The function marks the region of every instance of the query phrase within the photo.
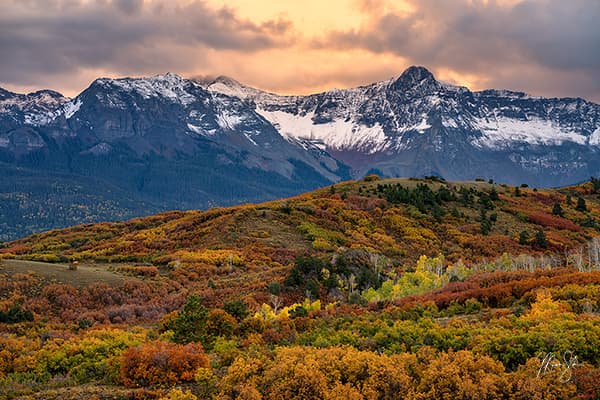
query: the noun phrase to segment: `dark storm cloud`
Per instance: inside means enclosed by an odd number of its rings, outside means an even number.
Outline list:
[[[63,75],[85,68],[110,70],[120,74],[131,70],[140,73],[155,70],[165,71],[175,68],[189,68],[202,59],[203,52],[212,49],[251,52],[283,45],[291,23],[284,20],[277,20],[259,24],[240,18],[228,8],[212,9],[199,0],[182,4],[166,0],[149,1],[135,0],[106,0],[86,1],[64,0],[4,0],[0,4],[0,81],[26,85],[37,82],[40,76]]]
[[[464,74],[485,75],[489,84],[505,84],[510,87],[516,87],[511,82],[526,81],[522,89],[541,90],[546,93],[559,92],[570,83],[563,81],[552,81],[554,77],[571,80],[572,85],[584,87],[584,95],[600,99],[600,12],[600,0],[529,0],[507,4],[498,1],[458,0],[415,0],[410,2],[414,9],[408,13],[392,12],[372,16],[371,21],[358,29],[331,33],[318,46],[347,49],[361,48],[380,53],[393,53],[405,58],[411,63],[429,66],[434,69],[445,68]],[[374,0],[364,0],[369,4]]]

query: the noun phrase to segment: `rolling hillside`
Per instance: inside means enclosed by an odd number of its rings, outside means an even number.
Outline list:
[[[595,383],[600,373],[600,303],[599,180],[557,190],[539,190],[482,182],[448,182],[438,179],[381,179],[369,175],[364,180],[345,182],[295,197],[266,203],[200,211],[170,212],[123,222],[82,225],[43,233],[5,244],[0,249],[0,396],[67,399],[80,397],[169,399],[189,398],[247,399],[251,398],[356,399],[438,399],[442,398],[493,399],[592,399],[600,395]],[[81,264],[78,270],[67,270],[73,259]],[[98,282],[90,281],[96,270]]]
[[[447,265],[460,262],[470,265],[497,260],[504,254],[517,259],[518,255],[544,256],[543,262],[556,266],[574,262],[580,256],[588,258],[587,243],[598,234],[600,213],[597,194],[592,183],[556,190],[538,190],[479,182],[445,182],[435,178],[429,180],[407,179],[379,179],[371,177],[361,181],[346,182],[288,199],[254,205],[247,205],[201,211],[171,212],[124,222],[90,224],[38,234],[6,244],[0,250],[2,256],[42,261],[65,262],[73,260],[103,263],[127,262],[153,265],[167,273],[193,269],[204,278],[245,276],[249,273],[257,273],[264,279],[280,280],[298,255],[309,254],[328,260],[343,255],[378,258],[386,269],[408,269],[423,255],[430,257],[443,256]],[[585,202],[585,211],[577,205],[579,200]],[[558,203],[561,215],[552,212]],[[258,288],[253,286],[247,293],[251,295]]]

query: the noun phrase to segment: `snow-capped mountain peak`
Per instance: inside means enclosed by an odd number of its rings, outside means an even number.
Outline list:
[[[0,88],[0,129],[3,125],[12,126],[17,126],[21,124],[39,125],[47,122],[50,114],[57,109],[70,100],[66,97],[59,93],[51,90],[42,90],[26,94],[20,94],[11,92]]]
[[[567,183],[600,174],[600,106],[581,99],[547,99],[509,90],[486,90],[472,93],[468,88],[438,81],[426,67],[415,66],[390,79],[350,89],[334,89],[306,96],[283,96],[256,89],[225,76],[209,79],[186,79],[171,73],[142,78],[100,78],[72,101],[54,92],[42,91],[22,96],[0,89],[0,116],[5,130],[15,129],[20,124],[38,127],[50,126],[51,134],[73,136],[78,129],[90,136],[85,140],[112,144],[114,139],[131,141],[135,153],[175,151],[186,153],[194,151],[190,140],[208,140],[245,151],[274,154],[283,159],[292,154],[294,159],[304,159],[298,151],[314,154],[330,154],[354,169],[355,177],[374,169],[387,176],[412,176],[436,174],[452,179],[463,179],[479,175],[497,176],[499,167],[506,176],[526,177],[531,182]],[[308,163],[321,173],[328,173],[312,160]],[[294,169],[288,166],[284,168],[288,175]]]
[[[464,87],[438,81],[426,67],[413,66],[395,78],[356,88],[331,90],[308,96],[279,96],[250,88],[231,79],[218,79],[204,87],[208,90],[237,97],[245,101],[274,126],[281,135],[291,140],[309,141],[332,153],[362,173],[375,167],[385,175],[420,175],[425,169],[418,164],[406,165],[407,155],[425,154],[431,151],[430,161],[420,161],[426,165],[433,163],[439,166],[424,168],[429,171],[457,178],[476,172],[458,167],[468,154],[490,153],[493,158],[509,151],[516,152],[507,158],[513,167],[533,175],[539,174],[541,166],[561,165],[557,172],[567,167],[579,170],[590,162],[579,159],[563,163],[560,149],[582,146],[582,151],[600,152],[600,106],[578,99],[546,99],[508,90],[487,90],[475,93]],[[530,151],[545,153],[531,160]]]
[[[235,80],[226,76],[220,76],[211,81],[204,83],[203,87],[212,92],[217,92],[229,96],[236,97],[243,100],[251,98],[262,93],[261,91],[242,84]]]
[[[63,103],[70,100],[59,93],[51,90],[42,90],[26,94],[13,93],[0,88],[0,107],[5,109],[12,107],[17,110],[24,111],[28,111],[34,109],[42,109],[46,110],[53,109],[59,106]]]
[[[92,85],[98,85],[106,87],[112,87],[124,92],[137,94],[145,99],[156,98],[170,99],[171,101],[184,104],[188,104],[196,99],[190,94],[188,90],[192,83],[176,74],[168,72],[168,73],[142,78],[120,78],[116,79],[108,78],[101,78],[96,80]]]
[[[293,96],[283,96],[268,92],[245,85],[232,78],[225,76],[218,76],[217,78],[211,79],[195,79],[194,82],[206,90],[210,92],[237,98],[248,103],[265,104],[277,103],[278,104],[288,103],[297,97]]]

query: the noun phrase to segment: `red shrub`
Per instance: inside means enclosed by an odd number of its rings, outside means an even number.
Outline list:
[[[209,360],[202,347],[199,343],[191,343],[184,346],[162,341],[157,341],[130,348],[124,352],[121,358],[121,376],[123,383],[127,386],[138,386],[171,385],[186,381],[192,381],[198,368],[209,366]]]
[[[577,225],[571,221],[567,219],[556,216],[540,211],[531,211],[527,216],[530,222],[539,225],[546,227],[550,227],[558,229],[571,230],[569,231],[577,232],[581,231],[581,227]]]
[[[537,270],[533,272],[522,271],[485,273],[476,275],[461,283],[453,283],[427,294],[408,296],[393,302],[402,308],[408,309],[418,304],[422,304],[428,301],[433,301],[440,308],[444,308],[454,301],[463,304],[465,301],[472,298],[492,307],[507,306],[515,299],[519,299],[539,287],[562,287],[568,284],[588,285],[600,283],[600,271],[595,271],[582,273],[564,268],[549,270]]]

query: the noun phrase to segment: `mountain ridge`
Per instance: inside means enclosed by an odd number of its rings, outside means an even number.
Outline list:
[[[184,78],[172,73],[139,78],[99,78],[72,100],[49,90],[22,95],[0,91],[0,173],[14,167],[38,172],[40,183],[49,181],[48,177],[68,174],[72,185],[87,188],[90,201],[113,186],[121,189],[140,201],[138,208],[135,203],[117,204],[115,215],[131,217],[149,213],[141,203],[158,205],[159,210],[201,208],[285,197],[373,172],[385,177],[418,177],[436,175],[455,181],[483,177],[510,184],[527,183],[534,186],[562,186],[600,175],[600,106],[581,99],[547,99],[505,90],[471,92],[468,88],[440,82],[426,67],[410,67],[398,77],[354,88],[336,89],[305,96],[282,96],[250,87],[224,76],[202,81]],[[30,188],[13,181],[7,183],[3,197],[44,198],[51,188],[37,183]],[[27,201],[6,213],[28,214]],[[34,231],[35,227],[3,236],[0,241]],[[69,221],[82,223],[85,212]],[[83,184],[83,180],[96,179],[94,185]]]
[[[258,111],[275,125],[281,125],[280,132],[285,135],[299,137],[302,133],[291,131],[297,126],[312,135],[317,134],[331,152],[342,150],[358,150],[364,153],[380,153],[391,149],[397,152],[410,149],[410,135],[407,141],[401,138],[402,134],[411,131],[422,133],[440,128],[451,133],[469,132],[470,137],[467,145],[486,151],[496,151],[513,143],[524,144],[530,146],[547,146],[569,144],[597,146],[600,135],[599,105],[578,98],[546,99],[521,92],[494,89],[472,92],[465,87],[438,82],[429,71],[422,67],[412,67],[396,78],[350,89],[337,89],[307,96],[279,96],[257,92],[243,84],[231,89],[232,79],[226,88],[210,83],[204,86],[208,89],[230,94],[243,93],[241,97],[255,103]],[[333,119],[331,115],[324,115],[315,103],[335,100],[351,96],[360,97],[354,103],[355,110],[337,115],[338,119],[345,122],[361,113],[360,117],[345,129],[348,134],[341,138],[330,131],[321,132]],[[590,115],[588,120],[570,125],[564,117],[583,107]],[[416,112],[411,107],[395,110],[389,105],[406,103],[406,99],[420,101],[421,109]],[[368,108],[388,112],[393,124],[378,120]],[[460,109],[452,113],[438,111],[443,106]],[[519,105],[524,102],[532,103],[519,113]],[[372,145],[362,146],[360,141],[366,138]],[[291,111],[301,99],[305,99],[304,104]],[[354,142],[344,141],[356,132]],[[385,92],[394,88],[392,100]],[[440,138],[445,133],[433,132]],[[344,105],[343,111],[348,111],[349,107]],[[307,122],[306,114],[311,112],[310,117]],[[413,92],[414,86],[420,89]]]

